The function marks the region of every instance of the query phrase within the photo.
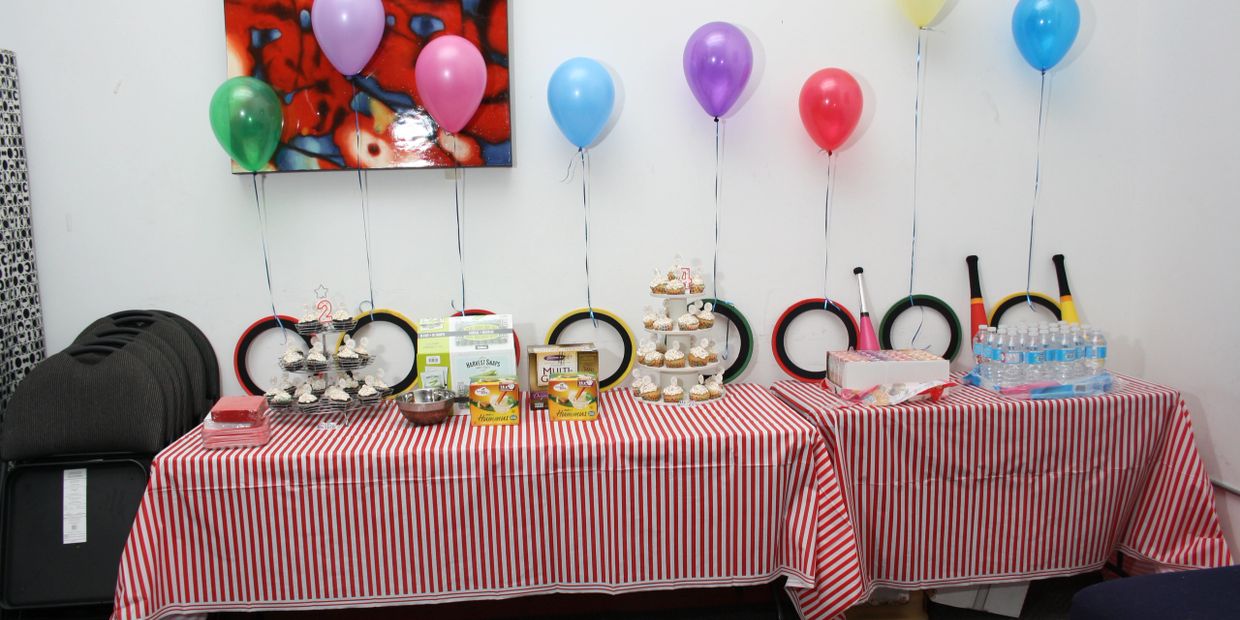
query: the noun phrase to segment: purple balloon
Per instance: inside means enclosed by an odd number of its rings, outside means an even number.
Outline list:
[[[745,88],[752,70],[753,54],[751,46],[745,34],[734,25],[724,22],[711,22],[700,27],[691,35],[684,50],[683,67],[688,84],[695,97],[709,115],[716,118],[725,115],[733,106]]]
[[[311,10],[311,22],[314,35],[320,47],[334,67],[344,76],[354,76],[361,72],[376,51],[386,27],[386,17],[381,0],[314,0]]]

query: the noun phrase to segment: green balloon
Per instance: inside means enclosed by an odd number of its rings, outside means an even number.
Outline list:
[[[235,77],[224,82],[215,92],[210,103],[210,123],[215,136],[223,148],[237,163],[248,171],[255,172],[265,167],[270,160],[278,146],[283,126],[283,116],[281,103],[277,95],[269,85],[252,77]]]

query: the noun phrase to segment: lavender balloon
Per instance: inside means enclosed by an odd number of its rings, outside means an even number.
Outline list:
[[[724,22],[711,22],[700,27],[689,38],[684,51],[683,66],[687,81],[694,96],[709,115],[716,118],[725,115],[733,106],[745,88],[752,70],[753,54],[751,46],[745,34],[734,25]]]
[[[311,10],[311,23],[315,38],[330,62],[342,74],[350,77],[359,74],[375,53],[385,30],[386,17],[381,0],[314,0]]]

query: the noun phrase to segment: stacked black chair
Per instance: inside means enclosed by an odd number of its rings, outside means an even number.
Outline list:
[[[203,333],[187,319],[164,311],[132,310],[105,316],[84,329],[71,346],[39,363],[18,386],[0,421],[0,460],[5,461],[0,492],[0,609],[27,609],[111,603],[119,560],[145,487],[149,464],[154,454],[195,426],[220,396],[220,369],[213,349]],[[79,506],[64,506],[65,489],[85,478],[85,501]],[[70,535],[72,527],[85,527],[84,543]]]

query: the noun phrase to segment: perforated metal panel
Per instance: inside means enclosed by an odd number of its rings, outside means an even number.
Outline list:
[[[45,353],[40,301],[31,226],[29,185],[22,127],[16,62],[12,52],[0,49],[0,410],[6,405],[17,384],[34,365],[43,359]]]

